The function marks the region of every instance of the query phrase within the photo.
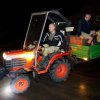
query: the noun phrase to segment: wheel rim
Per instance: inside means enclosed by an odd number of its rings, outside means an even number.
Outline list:
[[[19,92],[21,92],[25,90],[28,86],[28,81],[26,79],[22,78],[18,80],[17,80],[14,85],[14,88]]]
[[[56,69],[56,76],[59,78],[63,78],[66,74],[68,71],[68,66],[67,68],[65,64],[60,64]]]

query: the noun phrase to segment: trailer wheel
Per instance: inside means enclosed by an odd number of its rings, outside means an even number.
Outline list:
[[[11,89],[14,93],[22,93],[26,91],[30,85],[30,81],[29,77],[22,75],[20,76],[18,76],[14,79],[12,81],[10,85]]]
[[[56,82],[61,82],[66,80],[69,74],[70,68],[68,61],[63,60],[59,60],[55,62],[54,63],[51,67],[50,74],[51,79]]]

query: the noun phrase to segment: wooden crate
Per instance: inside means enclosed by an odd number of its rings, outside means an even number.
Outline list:
[[[83,45],[84,43],[83,39],[78,36],[70,36],[70,44]]]

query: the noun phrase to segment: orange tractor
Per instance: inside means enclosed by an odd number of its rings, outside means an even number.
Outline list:
[[[27,90],[30,85],[30,80],[28,76],[25,76],[25,73],[32,72],[33,76],[34,77],[39,74],[41,74],[49,72],[49,74],[52,80],[56,82],[58,82],[65,81],[68,76],[70,70],[70,66],[68,58],[70,56],[69,47],[69,40],[67,35],[66,42],[66,51],[59,51],[48,54],[45,61],[44,61],[41,66],[41,63],[43,56],[40,52],[42,52],[39,50],[39,46],[42,45],[42,41],[45,35],[46,35],[47,27],[50,23],[55,23],[59,29],[60,30],[65,30],[65,28],[70,26],[70,21],[63,16],[59,11],[55,10],[50,10],[52,11],[48,11],[37,13],[32,13],[29,24],[25,39],[24,43],[23,48],[22,50],[8,51],[3,53],[4,65],[4,67],[1,67],[0,70],[0,76],[4,77],[6,75],[7,77],[12,79],[11,84],[10,82],[10,87],[14,93],[22,93]],[[65,31],[65,35],[69,33]]]

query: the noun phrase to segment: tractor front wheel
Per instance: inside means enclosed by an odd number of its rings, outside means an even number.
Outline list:
[[[30,81],[29,77],[23,75],[19,75],[21,76],[18,76],[12,80],[11,85],[10,83],[11,90],[15,93],[22,93],[26,91],[30,85]]]
[[[59,60],[55,62],[54,63],[51,67],[50,72],[50,76],[53,81],[57,82],[61,82],[66,80],[68,76],[70,69],[70,68],[69,64],[67,60],[66,61],[64,60]]]

